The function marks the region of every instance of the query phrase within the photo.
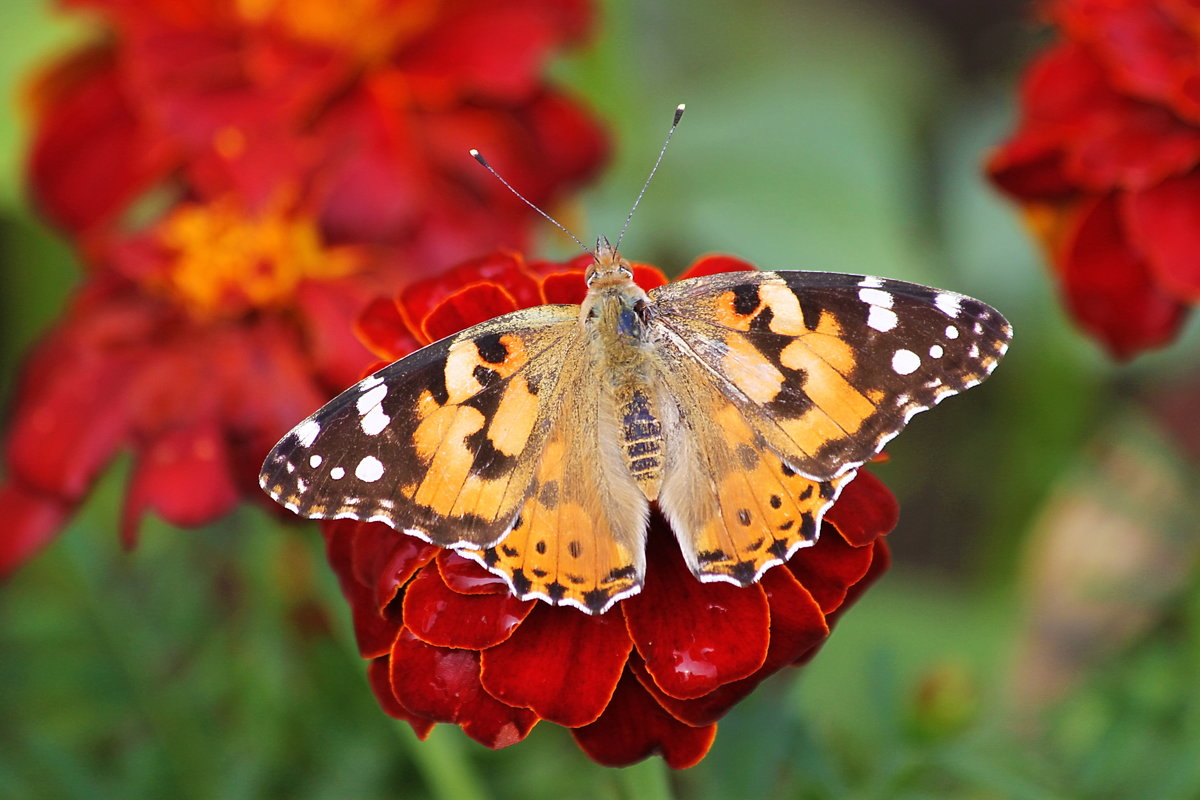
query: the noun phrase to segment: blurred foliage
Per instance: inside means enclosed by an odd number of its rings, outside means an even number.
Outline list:
[[[913,424],[877,470],[901,498],[904,519],[892,538],[899,565],[846,616],[825,651],[800,673],[776,677],[725,719],[711,756],[694,769],[671,775],[656,759],[623,771],[589,763],[562,730],[546,723],[514,749],[489,753],[445,725],[424,744],[379,711],[365,683],[340,596],[312,528],[282,528],[250,509],[198,532],[149,525],[136,552],[120,552],[114,528],[119,502],[112,475],[56,545],[0,589],[0,797],[176,797],[697,798],[1195,798],[1200,791],[1200,602],[1195,567],[1133,640],[1089,669],[1062,699],[1018,712],[1011,675],[1017,639],[1030,613],[1018,577],[1032,517],[1060,476],[1088,457],[1084,444],[1136,394],[1185,369],[1200,350],[1196,327],[1170,350],[1115,367],[1069,328],[1014,213],[981,182],[982,153],[1009,129],[1015,75],[1035,35],[1007,17],[1007,62],[961,67],[961,45],[927,24],[917,2],[691,2],[610,0],[594,45],[554,67],[610,123],[617,148],[612,171],[563,217],[583,237],[617,233],[679,101],[689,112],[626,240],[626,254],[675,273],[703,252],[726,251],[767,267],[862,271],[945,286],[984,298],[1008,313],[1018,331],[1012,354],[992,382]],[[75,276],[70,253],[35,221],[18,192],[23,114],[0,113],[0,387],[8,397],[21,353],[54,318]],[[61,19],[37,0],[14,0],[1,13],[0,79],[11,86],[81,31],[79,19]],[[571,253],[553,230],[546,230],[547,254]]]

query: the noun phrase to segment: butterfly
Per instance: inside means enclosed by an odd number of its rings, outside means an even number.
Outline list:
[[[545,305],[507,313],[429,345],[359,381],[298,425],[266,457],[259,483],[276,500],[302,517],[375,521],[465,555],[506,579],[513,593],[598,614],[639,591],[645,577],[648,518],[654,506],[667,518],[687,564],[698,579],[748,585],[817,539],[823,516],[862,464],[873,457],[919,412],[986,379],[1006,352],[1013,330],[997,310],[966,296],[897,280],[822,272],[739,272],[691,278],[645,291],[634,282],[632,266],[603,238],[586,273],[587,292],[582,305]]]

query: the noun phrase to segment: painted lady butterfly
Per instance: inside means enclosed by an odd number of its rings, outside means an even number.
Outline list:
[[[268,455],[259,480],[266,491],[291,511],[307,517],[377,521],[465,555],[505,578],[515,594],[601,613],[643,585],[647,523],[652,502],[667,516],[690,568],[700,580],[748,585],[818,537],[822,516],[853,476],[917,413],[986,379],[1006,352],[1012,329],[998,311],[969,297],[890,279],[818,272],[740,272],[687,279],[645,292],[632,281],[632,267],[603,239],[586,276],[588,292],[582,305],[547,305],[508,313],[430,345],[358,382],[297,426]]]

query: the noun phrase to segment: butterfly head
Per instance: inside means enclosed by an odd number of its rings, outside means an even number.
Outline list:
[[[585,275],[589,293],[581,307],[581,322],[601,332],[602,338],[610,336],[641,340],[649,306],[647,294],[633,280],[632,266],[620,256],[615,247],[605,238],[600,237],[593,255],[593,261]]]

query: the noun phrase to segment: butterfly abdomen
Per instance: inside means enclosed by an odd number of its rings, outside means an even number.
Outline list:
[[[655,413],[651,399],[645,388],[633,388],[619,399],[620,440],[626,467],[648,499],[653,500],[657,498],[662,472],[662,425]]]

